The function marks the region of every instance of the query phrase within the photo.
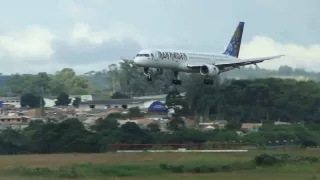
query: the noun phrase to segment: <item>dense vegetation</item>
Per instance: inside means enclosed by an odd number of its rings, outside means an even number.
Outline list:
[[[288,142],[306,146],[318,146],[319,133],[320,97],[320,84],[313,81],[306,81],[284,80],[271,78],[251,80],[231,80],[222,78],[221,83],[211,86],[203,85],[201,75],[193,75],[182,74],[183,85],[176,88],[171,88],[171,74],[166,70],[162,76],[156,76],[154,82],[147,82],[144,76],[140,76],[142,70],[127,62],[122,62],[119,67],[112,65],[106,70],[98,73],[92,72],[79,76],[71,69],[64,69],[54,75],[43,73],[36,75],[14,75],[7,80],[5,89],[7,94],[21,95],[21,102],[23,106],[40,107],[39,97],[47,95],[58,97],[57,106],[70,103],[69,94],[84,94],[91,93],[101,96],[124,97],[150,93],[168,93],[166,104],[176,108],[176,114],[168,126],[174,134],[167,134],[159,131],[159,127],[153,124],[146,129],[142,129],[132,122],[119,127],[114,118],[100,119],[97,125],[86,129],[83,124],[76,119],[72,119],[59,123],[45,123],[33,121],[28,128],[20,131],[9,129],[2,132],[0,136],[1,151],[3,154],[24,153],[85,152],[99,152],[108,150],[108,144],[119,143],[183,143],[187,142],[200,143],[215,141],[245,141],[264,146],[277,141]],[[203,121],[216,119],[221,120],[228,120],[229,124],[225,130],[203,132],[193,129],[186,129],[180,116],[196,116],[196,120]],[[303,75],[316,78],[319,74],[306,72],[298,69],[294,70],[288,67],[282,67],[277,71],[269,71],[253,69],[246,69],[247,72],[273,72],[279,75]],[[265,125],[257,132],[250,133],[244,136],[239,136],[236,132],[244,122],[261,122]],[[96,82],[96,84],[108,84],[99,88],[91,83],[93,79],[99,81],[98,75],[106,78],[106,83]],[[274,121],[284,121],[292,123],[292,125],[272,126]],[[187,92],[185,97],[179,96],[181,91]],[[108,94],[117,90],[123,93]]]
[[[269,168],[275,166],[279,167],[287,165],[299,165],[308,164],[316,166],[320,163],[320,158],[315,156],[298,156],[287,154],[262,154],[254,157],[250,160],[246,160],[234,162],[230,161],[217,163],[216,161],[207,162],[203,160],[199,162],[178,164],[174,163],[175,164],[160,163],[157,168],[155,165],[147,166],[140,163],[133,164],[119,165],[114,164],[112,166],[104,164],[74,164],[73,166],[56,169],[45,167],[27,167],[21,166],[13,169],[12,171],[17,174],[24,176],[46,176],[68,178],[81,178],[93,176],[105,176],[109,177],[112,176],[125,177],[136,176],[140,177],[147,176],[154,176],[159,174],[168,172],[175,173],[193,173],[197,174],[201,173],[234,172],[239,172],[244,171],[248,172],[263,168]]]
[[[214,115],[216,119],[224,119],[237,122],[248,122],[279,121],[307,123],[319,123],[320,103],[320,84],[312,81],[301,81],[299,82],[292,80],[271,79],[245,80],[233,80],[216,87],[199,84],[195,86],[188,88],[186,96],[187,102],[189,106],[196,114],[200,114],[206,118],[209,118],[209,116]]]
[[[139,127],[136,123],[129,122],[121,126],[115,121],[116,114],[111,114],[106,119],[97,119],[97,124],[86,128],[78,119],[69,119],[58,123],[53,121],[45,123],[37,120],[31,122],[29,126],[23,130],[5,129],[0,134],[0,154],[40,153],[84,152],[102,152],[115,150],[120,147],[109,146],[112,144],[160,144],[195,143],[200,145],[192,148],[200,148],[205,149],[218,147],[211,146],[210,143],[221,142],[230,142],[223,148],[235,148],[231,142],[247,142],[260,147],[267,147],[273,145],[282,145],[286,146],[293,145],[298,145],[303,147],[316,146],[319,144],[320,134],[320,126],[282,125],[277,126],[266,124],[257,132],[252,132],[241,136],[236,133],[237,127],[230,124],[224,129],[204,132],[199,130],[186,128],[178,115],[172,119],[168,125],[171,132],[161,132],[157,124],[150,124],[144,128]],[[128,149],[139,148],[133,146],[129,147],[123,147]]]
[[[182,74],[183,85],[176,88],[171,87],[171,73],[167,71],[161,76],[156,76],[154,82],[147,82],[139,69],[127,62],[122,62],[119,67],[113,65],[107,70],[99,72],[91,72],[84,75],[76,75],[72,69],[65,69],[53,75],[42,73],[35,75],[26,75],[0,76],[0,80],[3,85],[0,89],[1,96],[10,96],[17,95],[21,96],[21,105],[33,108],[41,106],[44,102],[39,100],[44,96],[53,96],[57,98],[56,106],[63,106],[70,103],[69,95],[92,94],[99,97],[124,98],[130,96],[167,93],[166,105],[175,108],[176,113],[167,125],[169,132],[161,132],[158,124],[150,124],[145,127],[140,127],[134,123],[127,123],[120,126],[116,119],[123,115],[117,114],[111,114],[104,119],[98,119],[97,124],[89,127],[77,119],[69,119],[61,122],[54,120],[45,123],[38,120],[32,121],[27,128],[21,130],[9,128],[0,132],[0,154],[40,154],[77,152],[86,153],[106,152],[121,149],[158,149],[162,146],[114,146],[122,144],[171,144],[164,148],[186,147],[195,149],[232,148],[240,148],[244,143],[261,149],[279,147],[315,147],[320,145],[320,125],[319,121],[320,105],[320,85],[317,81],[320,75],[284,66],[277,71],[273,71],[249,68],[232,71],[221,76],[221,83],[214,86],[202,85],[202,76]],[[57,168],[20,166],[4,171],[20,176],[45,176],[69,178],[97,177],[102,176],[145,176],[149,177],[166,173],[201,173],[208,173],[221,172],[214,175],[218,175],[225,172],[241,171],[245,170],[247,175],[251,172],[269,172],[261,169],[267,167],[274,173],[274,166],[277,171],[287,171],[288,167],[298,170],[308,169],[308,177],[318,179],[310,173],[318,172],[316,166],[319,162],[319,158],[302,156],[262,154],[243,161],[233,161],[223,162],[215,156],[205,157],[201,155],[196,156],[204,158],[186,162],[178,161],[172,162],[172,158],[163,157],[161,161],[151,164],[142,164],[140,159],[138,163],[113,165],[101,164],[74,164]],[[222,120],[228,120],[226,128],[207,131],[202,131],[196,128],[187,128],[181,116],[195,116],[197,121]],[[250,79],[269,76],[305,76],[315,81],[306,81],[284,80],[272,78],[251,80],[230,80],[226,76]],[[263,126],[257,132],[245,132],[239,128],[243,122],[262,122]],[[137,108],[131,108],[127,116],[142,116]],[[291,125],[274,125],[275,121],[291,122]],[[296,178],[307,177],[299,174],[291,176]],[[77,99],[77,103],[73,104],[76,108],[81,99]],[[185,98],[178,92],[186,92]],[[186,144],[179,147],[175,144]],[[239,179],[238,174],[233,179]],[[275,177],[279,179],[278,173]],[[242,154],[238,157],[246,156]]]
[[[36,178],[43,177],[41,178],[84,179],[102,179],[100,178],[129,179],[181,179],[185,177],[188,179],[212,179],[213,176],[220,179],[249,179],[254,177],[258,177],[262,180],[273,179],[279,179],[283,180],[288,179],[293,180],[308,179],[319,180],[318,172],[320,160],[317,151],[313,152],[308,150],[303,153],[300,151],[286,151],[286,154],[264,153],[259,152],[235,153],[220,153],[219,156],[207,153],[203,154],[195,153],[169,153],[129,154],[105,154],[101,156],[97,156],[97,154],[90,154],[91,158],[86,160],[90,162],[83,163],[81,159],[87,159],[84,154],[55,155],[49,156],[50,158],[45,160],[46,156],[42,155],[29,156],[28,164],[21,165],[17,166],[4,167],[0,168],[0,173],[8,176],[23,177],[23,179]],[[25,162],[28,157],[22,156]],[[61,158],[65,162],[61,165]],[[76,164],[74,159],[78,159]],[[44,165],[47,161],[51,162]]]
[[[220,85],[212,86],[207,86],[202,84],[202,76],[195,74],[182,74],[183,86],[171,87],[171,71],[165,71],[163,75],[155,77],[153,82],[146,81],[144,76],[141,76],[141,69],[127,62],[122,62],[119,66],[111,65],[108,70],[98,72],[91,72],[84,75],[76,75],[73,70],[66,68],[52,76],[42,72],[37,75],[13,75],[6,82],[7,86],[1,88],[6,94],[17,95],[34,95],[33,99],[36,103],[29,103],[32,107],[36,107],[40,104],[39,101],[40,96],[49,96],[58,97],[62,93],[70,95],[88,94],[92,94],[96,96],[95,98],[110,97],[118,91],[122,93],[121,97],[127,97],[139,95],[166,93],[186,92],[186,100],[171,100],[166,104],[181,104],[184,108],[184,115],[194,115],[203,120],[214,119],[223,119],[239,123],[244,122],[281,121],[307,123],[318,123],[320,96],[320,88],[319,83],[312,81],[303,81],[272,79],[240,80],[233,80],[225,79],[225,75],[235,74],[238,70],[222,74]],[[239,72],[259,72],[265,75],[269,75],[273,73],[277,75],[303,75],[314,78],[318,77],[319,73],[314,73],[306,72],[300,69],[295,69],[285,66],[281,66],[278,71],[272,71],[252,69],[239,70]],[[96,87],[97,84],[108,85],[103,89]],[[100,81],[93,85],[90,83],[94,81]],[[105,79],[106,83],[101,82],[103,76]]]
[[[253,170],[259,167],[263,167],[270,166],[291,164],[306,163],[311,163],[315,164],[320,162],[320,158],[316,157],[300,156],[291,156],[288,154],[276,154],[272,155],[268,154],[262,154],[253,158],[252,161],[240,162],[235,162],[228,164],[204,164],[200,166],[198,165],[191,165],[187,166],[182,164],[176,165],[164,164],[160,164],[160,168],[165,171],[169,171],[175,173],[206,173],[225,172],[244,171]]]

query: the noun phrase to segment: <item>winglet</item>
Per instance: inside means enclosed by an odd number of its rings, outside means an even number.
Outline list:
[[[227,48],[223,54],[235,57],[238,57],[240,50],[241,43],[242,39],[242,36],[244,28],[245,22],[240,21],[238,25],[229,43]]]

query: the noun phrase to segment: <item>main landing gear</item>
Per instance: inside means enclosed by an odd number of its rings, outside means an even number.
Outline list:
[[[178,71],[174,71],[173,73],[174,75],[174,79],[172,81],[173,84],[176,85],[181,85],[182,83],[182,82],[179,78],[179,72]]]
[[[205,78],[203,82],[204,84],[208,85],[212,85],[214,83],[213,79]]]
[[[150,68],[146,67],[144,67],[144,73],[146,76],[147,81],[152,81],[152,72]]]

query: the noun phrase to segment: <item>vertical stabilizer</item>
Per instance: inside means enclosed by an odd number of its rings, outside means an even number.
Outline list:
[[[239,23],[229,43],[227,47],[227,48],[223,54],[235,57],[238,57],[240,50],[241,43],[242,39],[242,36],[244,28],[244,22],[239,22]]]

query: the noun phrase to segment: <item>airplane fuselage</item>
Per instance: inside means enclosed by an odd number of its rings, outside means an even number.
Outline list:
[[[207,53],[201,52],[188,52],[176,50],[150,49],[144,49],[139,52],[133,60],[136,65],[143,67],[144,74],[146,75],[148,81],[152,81],[152,73],[158,73],[162,74],[164,69],[169,69],[173,71],[174,79],[173,77],[172,83],[176,85],[181,85],[181,81],[178,76],[179,72],[195,73],[199,73],[204,76],[204,84],[213,84],[213,77],[217,77],[221,73],[237,68],[248,65],[255,65],[262,62],[266,60],[270,60],[282,57],[282,55],[265,57],[261,57],[246,59],[242,59],[238,58],[242,39],[242,35],[244,27],[244,22],[239,22],[239,23],[225,51],[220,54]]]
[[[222,54],[217,54],[198,52],[193,52],[177,51],[171,50],[149,49],[142,49],[137,55],[134,59],[135,64],[142,67],[158,68],[163,69],[170,69],[181,72],[194,73],[199,73],[199,71],[188,67],[188,64],[198,63],[207,64],[212,64],[224,62],[229,61],[233,61],[240,60],[238,58]]]

